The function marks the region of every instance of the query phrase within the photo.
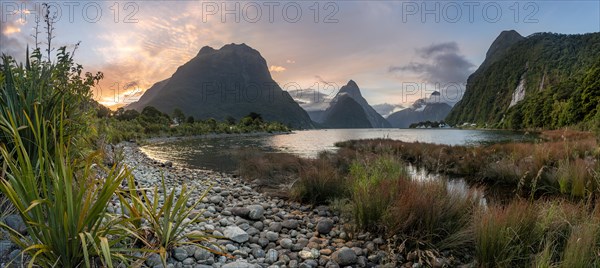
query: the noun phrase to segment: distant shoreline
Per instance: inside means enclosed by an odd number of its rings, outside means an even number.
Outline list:
[[[289,134],[293,134],[294,130],[289,132],[261,132],[239,133],[216,133],[206,134],[187,136],[175,136],[155,137],[144,139],[139,142],[135,142],[140,146],[142,146],[145,144],[157,144],[181,140],[185,140],[205,138],[214,138],[237,137],[264,136],[285,135]]]

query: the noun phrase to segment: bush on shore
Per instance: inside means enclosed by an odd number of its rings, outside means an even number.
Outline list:
[[[254,119],[250,116],[261,116],[254,113],[242,118],[236,123],[232,117],[220,122],[211,118],[204,120],[196,120],[191,117],[191,120],[180,120],[186,116],[179,109],[176,117],[172,118],[168,115],[161,112],[152,106],[148,106],[140,113],[134,110],[124,110],[121,108],[111,116],[100,118],[96,124],[100,128],[102,128],[106,140],[110,143],[116,144],[121,141],[139,140],[146,138],[165,136],[191,136],[218,133],[235,134],[257,132],[289,132],[290,128],[278,122],[267,122],[258,117]]]

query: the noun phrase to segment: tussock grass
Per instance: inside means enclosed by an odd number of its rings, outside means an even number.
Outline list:
[[[431,172],[444,173],[450,175],[463,177],[470,182],[500,185],[513,188],[523,194],[533,193],[542,195],[547,194],[566,194],[578,197],[586,197],[598,190],[590,169],[598,159],[598,144],[593,134],[574,132],[547,132],[547,141],[531,142],[514,142],[473,146],[455,146],[419,143],[410,143],[399,141],[380,139],[342,142],[335,145],[361,153],[380,155],[391,153],[405,161],[423,168]],[[565,190],[568,185],[569,191]]]
[[[536,207],[525,201],[518,201],[510,204],[505,207],[492,207],[479,213],[474,223],[476,250],[477,259],[482,267],[521,267],[525,264],[530,263],[530,258],[535,251],[534,250],[539,239],[540,234],[536,226],[539,219]]]
[[[238,158],[240,161],[238,172],[243,178],[257,182],[260,187],[277,187],[283,184],[289,184],[295,179],[296,179],[302,168],[309,165],[310,161],[288,153],[277,153],[265,152],[257,150],[243,150],[238,153]]]
[[[598,215],[594,211],[596,206],[562,200],[532,202],[521,200],[516,200],[505,206],[493,206],[486,210],[482,210],[473,220],[476,242],[476,252],[477,260],[482,267],[597,267],[599,258],[597,253],[600,249],[600,227]]]
[[[340,175],[336,168],[325,159],[320,158],[309,162],[309,164],[300,167],[299,178],[294,184],[291,193],[293,199],[314,204],[323,204],[334,199],[346,197],[348,196],[348,190],[347,181],[344,177]]]
[[[382,156],[380,157],[362,162],[358,161],[351,166],[349,176],[352,182],[351,190],[351,197],[354,219],[358,227],[365,229],[376,229],[380,227],[382,223],[381,221],[387,212],[392,203],[396,198],[399,193],[399,188],[403,180],[410,179],[405,166],[391,156]]]
[[[472,247],[473,241],[473,235],[470,227],[474,212],[478,210],[480,205],[480,196],[472,192],[466,194],[455,191],[449,189],[446,182],[441,180],[430,180],[425,182],[413,181],[403,181],[398,190],[397,197],[385,218],[385,222],[391,233],[405,237],[421,243],[425,243],[441,250],[465,247]]]

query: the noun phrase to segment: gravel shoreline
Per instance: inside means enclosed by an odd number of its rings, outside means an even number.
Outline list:
[[[199,170],[173,166],[169,163],[162,163],[149,158],[133,143],[124,143],[118,146],[123,150],[125,166],[134,167],[133,173],[140,187],[158,186],[162,174],[168,187],[180,187],[184,183],[197,189],[196,199],[212,184],[212,188],[197,210],[203,213],[204,221],[189,228],[188,232],[199,231],[225,238],[214,240],[231,258],[214,254],[194,246],[186,246],[174,249],[168,261],[169,267],[192,267],[199,268],[214,267],[218,268],[247,267],[392,267],[395,265],[380,265],[387,260],[386,241],[382,238],[360,233],[354,234],[344,229],[344,221],[326,206],[312,207],[265,195],[254,190],[253,185],[231,175],[205,170]],[[163,267],[157,255],[151,255],[144,264],[150,267]],[[119,205],[115,202],[109,209],[118,212]]]

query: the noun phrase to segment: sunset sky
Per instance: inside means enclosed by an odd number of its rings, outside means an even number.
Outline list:
[[[324,88],[326,82],[341,86],[351,79],[357,82],[369,103],[409,103],[435,90],[435,83],[463,85],[468,75],[481,63],[490,44],[501,31],[514,29],[524,36],[537,32],[553,32],[571,34],[600,31],[600,1],[506,1],[488,2],[436,1],[420,2],[398,1],[353,1],[337,2],[319,1],[274,2],[228,1],[156,1],[138,2],[116,1],[72,1],[68,2],[51,2],[53,9],[61,11],[57,19],[54,44],[71,46],[81,40],[81,45],[76,53],[76,61],[84,65],[87,71],[103,71],[106,77],[97,90],[96,97],[101,103],[111,106],[133,101],[146,89],[154,83],[167,78],[180,66],[195,56],[204,45],[218,48],[229,43],[244,43],[258,50],[267,61],[273,78],[285,89],[310,88]],[[24,59],[26,44],[33,48],[34,42],[31,36],[41,2],[0,0],[0,51]],[[448,90],[449,102],[456,102],[455,90]],[[425,90],[418,94],[411,93],[416,86]],[[323,93],[332,94],[327,88]]]

